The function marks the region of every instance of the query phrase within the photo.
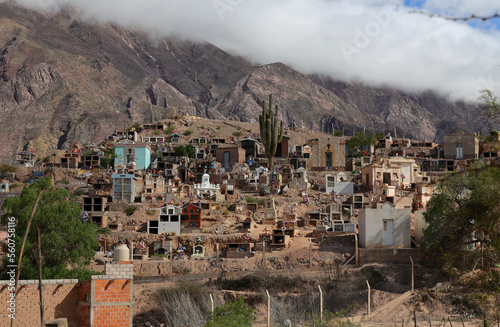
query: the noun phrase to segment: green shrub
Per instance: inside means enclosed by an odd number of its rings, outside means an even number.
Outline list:
[[[194,131],[189,129],[189,130],[184,131],[183,135],[186,136],[188,136],[194,133]]]
[[[264,201],[264,199],[260,199],[250,196],[245,196],[245,201],[248,203],[257,203],[258,205],[262,205]]]
[[[370,286],[374,286],[379,283],[386,281],[387,278],[379,271],[372,266],[368,266],[361,269],[361,272],[369,282]]]
[[[170,125],[165,129],[165,133],[170,135],[171,134],[172,134],[175,129],[175,126],[174,125]]]
[[[187,144],[185,148],[186,150],[187,156],[190,158],[195,158],[196,154],[196,150],[192,144],[188,144],[188,146]]]
[[[133,214],[134,214],[134,212],[139,208],[136,206],[130,205],[132,206],[128,206],[125,210],[126,215],[129,216]]]
[[[240,131],[237,131],[232,134],[232,135],[236,137],[240,137],[244,134]]]
[[[234,302],[227,302],[222,306],[215,308],[214,312],[210,315],[205,326],[206,327],[251,327],[253,323],[256,319],[253,313],[254,310],[249,307],[244,301],[242,297],[240,297]]]
[[[304,326],[311,327],[357,327],[362,325],[360,324],[351,322],[350,320],[343,320],[344,314],[342,313],[334,313],[326,311],[323,314],[322,320],[319,314],[315,314],[310,316],[309,321],[304,324]]]
[[[181,145],[180,145],[176,147],[174,151],[174,156],[177,157],[185,157],[189,154],[188,153],[185,146]]]
[[[258,290],[262,283],[260,278],[252,274],[253,275],[247,275],[237,279],[233,278],[222,280],[220,285],[223,289],[236,291],[251,290]]]

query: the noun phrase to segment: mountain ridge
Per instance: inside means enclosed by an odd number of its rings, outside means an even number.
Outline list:
[[[180,111],[207,118],[256,122],[260,113],[262,100],[273,93],[275,101],[280,107],[280,115],[286,126],[297,126],[324,132],[342,129],[349,135],[356,130],[383,132],[392,131],[428,141],[442,139],[443,134],[460,128],[467,132],[491,127],[486,117],[478,115],[482,110],[479,106],[449,101],[431,92],[416,94],[388,88],[376,88],[355,82],[345,82],[317,75],[305,75],[282,63],[255,66],[242,57],[234,56],[209,43],[188,41],[173,37],[155,38],[143,31],[129,29],[113,24],[92,23],[78,19],[74,11],[68,8],[54,15],[43,14],[10,4],[0,3],[0,136],[5,143],[0,152],[0,161],[11,162],[16,151],[27,149],[35,150],[39,155],[47,155],[57,148],[68,148],[74,140],[98,141],[115,130],[120,130],[136,122],[147,123],[163,119]]]

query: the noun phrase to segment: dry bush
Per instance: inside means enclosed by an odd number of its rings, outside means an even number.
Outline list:
[[[163,312],[165,326],[203,326],[209,316],[211,308],[210,293],[208,289],[199,285],[194,284],[182,283],[175,287],[163,289],[157,292],[156,295]],[[216,294],[213,294],[214,300],[214,306],[222,305],[224,302],[222,298]]]

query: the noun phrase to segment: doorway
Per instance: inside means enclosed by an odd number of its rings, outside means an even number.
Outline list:
[[[393,246],[394,244],[394,220],[383,220],[383,245],[386,246]]]

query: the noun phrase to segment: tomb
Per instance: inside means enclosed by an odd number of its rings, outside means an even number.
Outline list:
[[[227,258],[239,258],[252,257],[253,255],[252,251],[253,247],[253,243],[229,243],[226,255]]]
[[[9,192],[9,184],[7,183],[1,183],[0,186],[0,192]]]
[[[147,229],[148,233],[153,234],[162,234],[167,233],[171,234],[180,235],[180,229],[181,225],[180,221],[180,217],[182,209],[179,207],[168,205],[160,208],[160,213],[157,220],[152,220],[148,221],[147,225]]]
[[[220,186],[215,184],[210,183],[210,175],[205,172],[202,177],[202,183],[200,184],[195,184],[194,187],[194,194],[196,195],[209,194],[210,197],[213,197],[215,193],[220,193]]]
[[[275,206],[274,199],[271,197],[267,197],[264,201],[263,203],[264,207],[264,216],[262,219],[262,224],[274,224],[277,220],[277,214]]]
[[[168,240],[162,240],[160,241],[154,241],[149,247],[149,253],[151,257],[155,255],[167,255],[171,253],[172,253],[172,241]]]
[[[198,259],[203,258],[205,255],[205,247],[201,245],[198,244],[193,247],[193,253],[191,256],[191,258]]]

